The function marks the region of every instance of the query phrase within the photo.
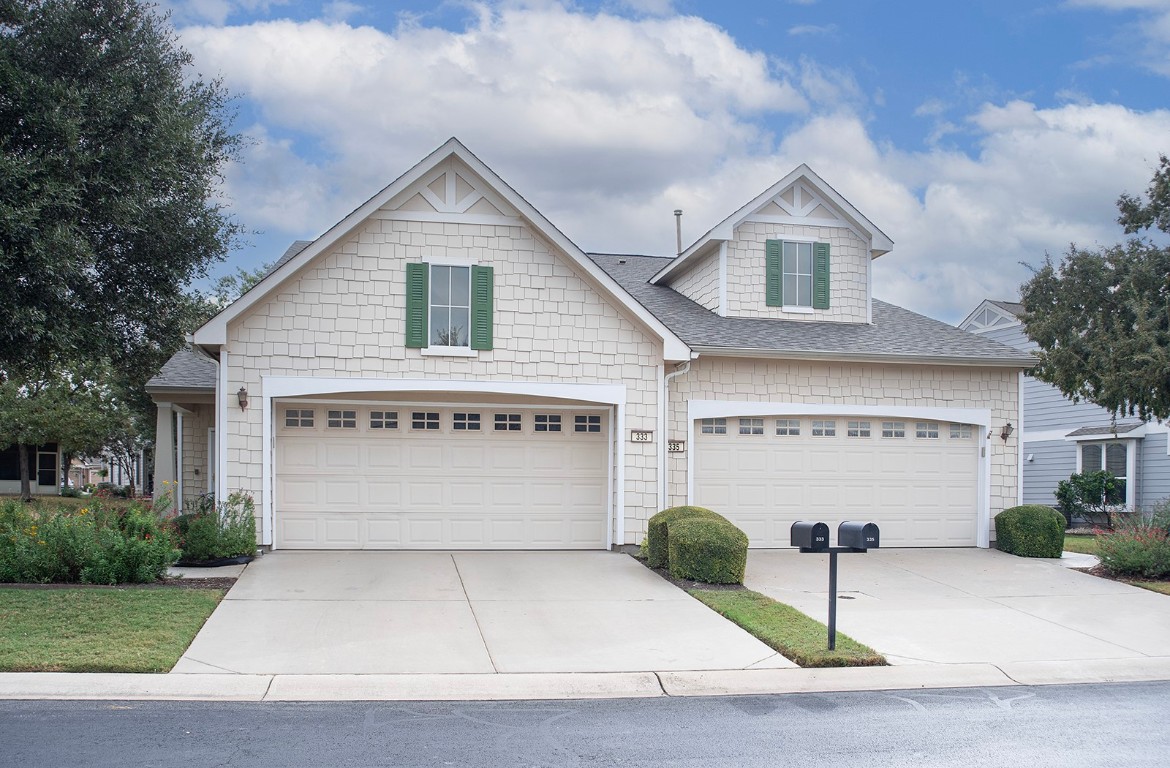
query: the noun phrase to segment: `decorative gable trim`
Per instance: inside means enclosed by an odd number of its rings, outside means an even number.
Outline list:
[[[982,302],[956,327],[977,334],[1021,324],[1019,317],[1003,306],[1006,302],[999,302],[989,299]]]
[[[746,221],[788,224],[846,227],[870,244],[871,260],[893,249],[893,241],[807,166],[802,164],[785,177],[710,230],[650,279],[651,284],[668,283],[671,276],[677,274],[680,268],[698,254],[706,252],[716,244],[733,240],[735,228]]]
[[[443,208],[470,210],[482,200],[487,200],[498,210],[507,213],[509,209],[517,213],[513,224],[524,223],[560,250],[589,282],[607,298],[623,309],[663,341],[665,360],[688,360],[691,355],[689,347],[597,265],[577,246],[460,142],[453,137],[324,233],[298,254],[270,273],[255,286],[196,331],[192,337],[195,344],[213,346],[226,344],[228,325],[273,292],[288,278],[341,241],[371,217],[393,213],[380,210],[420,180],[426,180],[423,186],[430,196],[420,193],[410,198],[423,200],[434,209],[437,201]],[[489,188],[478,187],[457,174],[457,170],[445,160],[456,157]],[[440,211],[436,208],[435,216],[457,216],[457,210]],[[428,213],[424,211],[409,211],[409,218],[415,219]],[[472,191],[460,188],[460,181],[468,185]],[[467,221],[466,214],[459,219]]]

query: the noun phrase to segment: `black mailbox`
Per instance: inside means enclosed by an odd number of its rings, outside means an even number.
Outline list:
[[[879,528],[876,524],[867,522],[858,522],[846,521],[839,524],[837,538],[839,546],[863,550],[871,548],[879,548],[880,544]]]
[[[805,550],[818,551],[829,551],[829,528],[824,522],[798,521],[792,524],[790,531],[790,537],[791,545]]]

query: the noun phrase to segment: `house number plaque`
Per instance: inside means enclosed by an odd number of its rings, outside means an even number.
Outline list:
[[[669,440],[667,445],[668,453],[681,453],[685,452],[685,441],[679,440]]]
[[[631,433],[631,442],[640,443],[648,443],[653,442],[653,431],[647,431],[633,430]]]

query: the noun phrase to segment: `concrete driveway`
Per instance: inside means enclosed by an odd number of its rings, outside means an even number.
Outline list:
[[[172,671],[177,673],[330,674],[609,672],[767,668],[792,667],[790,662],[624,554],[605,552],[544,552],[436,553],[424,552],[279,552],[266,555],[249,565]]]
[[[1170,597],[1063,568],[1057,561],[1020,558],[994,550],[966,549],[904,550],[880,550],[839,556],[838,630],[882,652],[892,664],[1057,661],[1170,657]],[[749,556],[745,585],[827,622],[828,555],[801,554],[793,550],[753,550]]]

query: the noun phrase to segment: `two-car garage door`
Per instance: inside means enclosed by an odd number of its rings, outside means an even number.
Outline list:
[[[974,546],[976,542],[978,484],[978,432],[972,425],[859,417],[780,416],[702,419],[695,424],[694,503],[721,512],[747,533],[753,547],[788,547],[790,524],[798,519],[826,521],[834,532],[839,521],[850,519],[878,522],[883,546]]]
[[[342,549],[594,549],[605,547],[609,488],[609,414],[603,409],[539,409],[501,405],[440,406],[428,404],[347,405],[287,402],[277,405],[275,527],[277,548]]]

